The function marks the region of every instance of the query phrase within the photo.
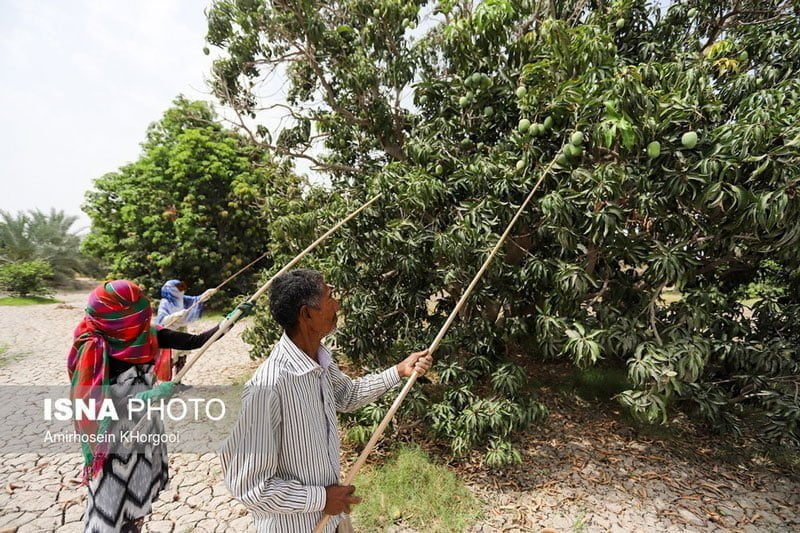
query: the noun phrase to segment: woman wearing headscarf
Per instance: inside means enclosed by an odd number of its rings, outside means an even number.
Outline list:
[[[154,501],[169,480],[166,444],[137,444],[133,450],[122,445],[117,437],[113,443],[106,436],[110,434],[120,435],[135,426],[139,419],[129,420],[128,399],[153,388],[156,380],[164,382],[171,380],[171,349],[191,350],[202,346],[217,330],[219,325],[197,336],[151,325],[152,312],[149,302],[137,285],[127,280],[114,280],[96,288],[89,296],[85,316],[75,330],[73,343],[68,359],[72,400],[95,400],[98,411],[104,399],[110,398],[114,403],[119,420],[76,420],[76,428],[82,436],[82,447],[85,463],[83,481],[89,487],[84,530],[88,532],[138,532]],[[146,423],[139,433],[164,434],[163,422],[154,417]]]
[[[189,296],[184,294],[187,288],[185,283],[176,279],[165,282],[161,289],[161,296],[155,321],[157,325],[185,332],[189,323],[193,322],[200,318],[204,309],[204,303],[215,293],[217,289],[209,289],[199,296]],[[176,351],[173,355],[174,372],[179,373],[186,361],[186,353]]]

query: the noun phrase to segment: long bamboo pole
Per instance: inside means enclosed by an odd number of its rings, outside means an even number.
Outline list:
[[[306,255],[312,251],[332,234],[349,221],[371,205],[383,194],[379,193],[350,214],[344,219],[332,227],[316,240],[307,247],[266,282],[246,302],[254,303],[269,289],[274,280],[291,269]],[[173,381],[179,382],[193,365],[217,339],[223,335],[232,324],[236,322],[242,314],[241,310],[237,308],[220,323],[218,331],[210,338],[206,342],[193,357],[176,376]]]
[[[259,288],[247,301],[253,303],[261,297],[270,287],[275,279],[288,271],[293,267],[306,255],[312,251],[329,236],[375,202],[383,193],[379,193],[328,230],[321,236],[308,246]],[[220,338],[242,315],[242,311],[237,308],[220,322],[219,328],[194,355],[177,375],[173,378],[173,382],[179,383],[191,368],[216,340]],[[134,433],[144,425],[145,418],[143,417],[132,430]]]
[[[539,186],[554,164],[555,158],[548,165],[535,185],[519,208],[479,270],[459,300],[428,349],[428,353],[432,356],[438,348],[444,336],[480,279],[507,238],[519,218],[533,197]],[[397,397],[355,463],[346,476],[342,484],[350,485],[392,419],[401,404],[418,378],[418,373],[414,371]],[[322,533],[331,515],[324,515],[315,528],[313,533]]]
[[[268,250],[258,257],[237,271],[214,288],[217,291],[244,272],[270,254],[271,252]],[[175,319],[170,319],[161,324],[163,327],[167,328],[180,320],[180,318],[173,318]],[[201,302],[198,298],[190,307],[186,309],[186,314],[190,313],[192,309],[196,307]]]

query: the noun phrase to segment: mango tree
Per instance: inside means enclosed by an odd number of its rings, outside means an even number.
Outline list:
[[[382,203],[333,238],[319,263],[332,283],[345,289],[346,322],[336,338],[347,354],[365,365],[391,362],[410,349],[426,347],[523,197],[553,161],[533,206],[516,229],[501,261],[492,267],[438,353],[434,381],[409,404],[458,453],[486,444],[488,462],[498,464],[520,458],[513,448],[513,433],[544,414],[529,386],[543,360],[565,359],[582,368],[600,364],[626,368],[632,386],[617,398],[636,415],[649,422],[667,422],[677,409],[719,427],[739,429],[744,411],[771,437],[797,442],[799,437],[798,272],[800,145],[800,12],[796,3],[771,1],[650,3],[628,0],[614,2],[509,0],[475,2],[378,0],[272,2],[217,0],[208,12],[208,42],[222,50],[214,66],[214,90],[242,116],[241,125],[277,157],[310,159],[338,199],[357,201],[382,191]],[[761,295],[752,312],[742,305],[746,289],[764,275],[767,260],[783,290]],[[291,125],[278,132],[250,126],[265,103],[285,109]],[[251,334],[261,355],[277,332],[263,316]],[[283,76],[289,79],[281,100],[263,100],[262,83]],[[323,218],[343,211],[335,200]],[[665,290],[680,296],[665,302]]]

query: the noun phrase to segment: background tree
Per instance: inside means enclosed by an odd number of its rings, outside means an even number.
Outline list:
[[[87,193],[84,210],[92,220],[92,229],[84,244],[84,251],[107,262],[114,276],[128,277],[140,283],[155,297],[165,280],[176,278],[186,281],[196,291],[215,286],[266,250],[271,238],[266,226],[274,216],[287,213],[300,202],[303,183],[284,166],[273,163],[270,158],[242,137],[218,124],[214,113],[206,103],[189,101],[180,96],[159,122],[150,125],[138,160],[96,180],[93,189]],[[227,295],[240,295],[252,289],[253,273],[247,272],[226,287]]]
[[[67,215],[62,211],[51,209],[48,214],[37,210],[31,210],[26,213],[20,212],[14,215],[0,210],[0,263],[20,263],[40,260],[50,265],[50,269],[34,268],[34,270],[46,273],[45,277],[60,286],[69,284],[74,278],[75,274],[93,274],[95,265],[80,252],[81,237],[71,228],[77,220],[77,216]]]
[[[627,369],[632,388],[618,397],[635,415],[652,422],[666,422],[677,408],[717,426],[738,429],[746,408],[768,437],[796,443],[799,439],[798,270],[800,143],[800,6],[789,1],[694,1],[675,3],[508,0],[422,2],[418,1],[265,2],[218,0],[208,12],[208,41],[223,50],[214,67],[216,93],[240,112],[240,125],[279,155],[311,158],[341,197],[365,198],[382,190],[383,203],[330,240],[326,257],[319,262],[334,284],[350,289],[344,301],[347,320],[338,337],[349,356],[368,364],[391,360],[410,349],[427,345],[519,203],[550,161],[558,161],[498,262],[490,270],[438,354],[437,377],[411,404],[457,452],[488,442],[487,460],[496,464],[515,459],[510,437],[544,412],[531,396],[529,384],[542,360],[561,358],[583,367],[602,363]],[[294,123],[279,133],[247,126],[260,110],[260,82],[285,72],[290,82],[283,106]],[[785,286],[782,295],[764,294],[751,315],[740,302],[767,259]],[[252,333],[261,355],[275,333],[263,319]],[[666,290],[679,291],[680,298],[668,304],[661,298]]]

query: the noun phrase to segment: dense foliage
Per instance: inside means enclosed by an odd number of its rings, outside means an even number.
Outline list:
[[[480,2],[377,0],[271,2],[218,0],[208,12],[209,42],[223,50],[214,67],[216,93],[244,116],[257,117],[261,82],[285,72],[290,80],[283,105],[294,122],[279,133],[260,127],[251,133],[279,155],[312,158],[340,196],[358,203],[381,191],[381,203],[332,239],[319,263],[332,283],[345,289],[345,325],[336,337],[347,354],[366,364],[390,362],[409,350],[427,346],[517,206],[550,162],[557,161],[497,263],[489,270],[438,353],[435,380],[412,402],[435,432],[449,439],[456,453],[488,441],[487,458],[498,464],[515,458],[512,433],[543,413],[527,387],[542,359],[565,358],[582,367],[601,363],[627,368],[631,386],[618,399],[644,420],[666,422],[677,408],[720,427],[738,429],[745,413],[773,439],[800,440],[799,274],[800,202],[795,191],[800,174],[800,12],[797,2],[694,0],[678,3],[494,0]],[[752,314],[740,303],[759,278],[766,259],[785,290],[762,295]],[[255,331],[262,353],[276,333],[263,320]],[[681,297],[668,303],[661,298],[665,290],[678,291]],[[310,240],[309,225],[300,225],[293,234]]]
[[[197,294],[218,284],[264,252],[271,241],[267,226],[272,219],[299,205],[302,182],[283,167],[274,163],[250,142],[221,125],[208,105],[179,97],[159,122],[150,125],[138,160],[98,179],[86,196],[85,211],[92,219],[92,229],[84,244],[84,251],[102,259],[110,268],[112,276],[129,278],[139,282],[155,297],[164,281],[174,278],[183,279],[189,286],[188,294]],[[249,271],[236,279],[223,290],[230,296],[248,293],[253,287],[253,274]],[[214,302],[224,301],[222,293]],[[262,264],[270,265],[269,257]]]
[[[49,292],[48,280],[53,277],[54,273],[52,266],[47,262],[39,259],[15,263],[8,263],[0,265],[0,290],[8,292],[16,296],[24,297],[30,295],[44,294]]]
[[[52,209],[47,213],[36,210],[21,212],[14,215],[0,210],[0,264],[29,262],[40,260],[50,265],[47,283],[62,285],[68,284],[76,274],[92,274],[96,266],[80,252],[80,236],[72,228],[77,220],[76,216],[66,214],[62,211]]]

